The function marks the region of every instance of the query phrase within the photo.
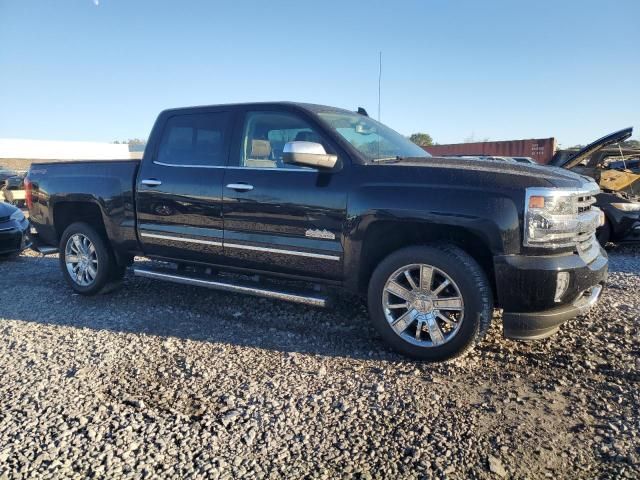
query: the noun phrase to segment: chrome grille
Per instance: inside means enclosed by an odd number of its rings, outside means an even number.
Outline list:
[[[576,250],[585,260],[589,261],[597,256],[599,251],[597,242],[595,238],[596,229],[598,228],[600,217],[600,210],[592,206],[596,203],[595,195],[581,193],[576,198],[578,217],[580,228],[575,238]]]
[[[584,195],[577,198],[578,214],[580,214],[591,210],[591,206],[597,201],[593,195]]]

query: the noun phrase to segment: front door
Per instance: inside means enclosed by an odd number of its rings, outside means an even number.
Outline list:
[[[138,230],[143,251],[146,255],[181,260],[211,263],[217,263],[223,254],[222,193],[222,183],[229,150],[233,116],[231,112],[212,110],[199,111],[195,113],[168,114],[156,151],[150,153],[151,158],[144,158],[137,180],[137,212]]]
[[[341,279],[343,260],[343,226],[346,219],[347,188],[346,169],[341,168],[346,158],[342,155],[334,171],[323,171],[283,163],[282,154],[285,142],[297,140],[312,141],[323,144],[328,153],[338,153],[335,148],[313,123],[293,111],[245,111],[241,135],[237,135],[237,148],[232,149],[232,156],[223,181],[223,191],[225,235],[224,244],[226,261],[232,265],[307,277]]]

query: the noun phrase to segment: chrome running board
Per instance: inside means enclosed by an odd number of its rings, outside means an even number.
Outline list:
[[[44,256],[53,254],[58,253],[58,248],[44,243],[40,241],[40,237],[36,234],[28,233],[27,238],[28,243],[27,247]]]
[[[54,247],[46,246],[39,246],[36,250],[44,256],[52,254],[58,253],[58,248]],[[32,249],[34,249],[33,246]]]
[[[282,288],[275,289],[260,283],[248,281],[234,280],[220,277],[192,275],[184,275],[173,270],[161,269],[134,268],[134,272],[135,276],[166,281],[176,283],[202,287],[229,292],[249,294],[254,296],[270,298],[319,307],[327,307],[329,298],[321,295],[316,292],[313,293],[305,291],[286,290]]]

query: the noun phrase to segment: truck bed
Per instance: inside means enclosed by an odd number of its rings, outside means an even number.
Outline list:
[[[100,211],[106,229],[116,248],[127,248],[136,245],[135,227],[134,186],[140,160],[83,160],[79,161],[40,163],[32,165],[27,178],[31,185],[31,197],[30,219],[33,226],[37,229],[40,241],[56,247],[61,233],[67,225],[65,213],[72,210],[75,202],[89,202],[96,209]]]

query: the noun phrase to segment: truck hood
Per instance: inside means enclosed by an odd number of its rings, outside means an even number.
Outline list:
[[[591,143],[567,158],[560,164],[555,165],[569,170],[570,169],[581,163],[586,158],[592,155],[598,151],[610,145],[624,141],[632,135],[633,129],[632,127],[628,127],[605,136]]]
[[[521,163],[514,163],[498,160],[491,160],[476,158],[434,157],[426,157],[422,158],[411,158],[393,162],[392,165],[408,167],[424,167],[483,172],[498,175],[513,175],[529,177],[538,180],[543,179],[556,186],[566,186],[570,183],[577,187],[587,182],[593,182],[592,179],[561,168]]]

